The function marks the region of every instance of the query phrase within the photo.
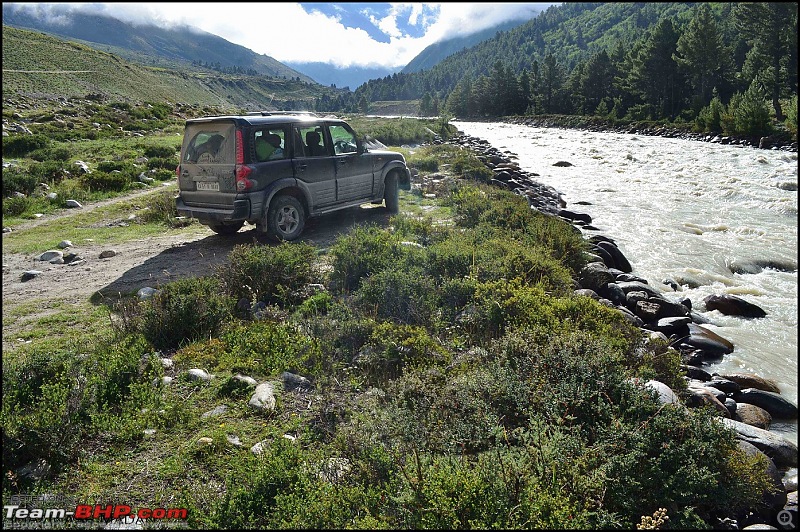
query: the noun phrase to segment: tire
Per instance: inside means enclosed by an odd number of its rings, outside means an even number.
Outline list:
[[[395,214],[399,212],[399,190],[397,174],[392,172],[386,176],[385,181],[384,199],[386,208],[390,213]]]
[[[223,224],[209,224],[208,227],[213,231],[218,234],[223,235],[231,235],[236,233],[244,226],[244,221],[240,221]]]
[[[295,197],[285,195],[274,198],[267,213],[267,227],[269,234],[280,240],[284,240],[289,241],[297,239],[301,234],[304,228],[306,216],[305,211],[301,203]]]

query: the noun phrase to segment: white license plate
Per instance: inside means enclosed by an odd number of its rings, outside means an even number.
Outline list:
[[[196,182],[196,190],[201,191],[219,191],[219,182]]]

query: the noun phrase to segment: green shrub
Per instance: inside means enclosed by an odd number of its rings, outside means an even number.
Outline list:
[[[36,161],[46,161],[50,160],[61,161],[68,161],[71,157],[71,151],[65,147],[49,147],[35,150],[28,155]]]
[[[356,228],[348,234],[338,238],[330,250],[333,271],[331,275],[333,281],[339,291],[348,291],[356,289],[361,283],[363,278],[376,273],[397,262],[401,254],[397,237],[373,225],[368,225]]]
[[[320,277],[316,266],[316,251],[313,245],[306,243],[292,243],[284,242],[277,245],[237,245],[230,251],[228,263],[218,268],[217,275],[221,281],[226,293],[236,301],[246,297],[252,304],[259,301],[269,304],[286,305],[301,301],[306,297],[303,290],[308,284],[318,282]]]
[[[59,161],[50,160],[42,162],[37,162],[30,165],[29,172],[31,175],[35,176],[38,182],[51,183],[58,183],[67,178],[68,172],[64,166],[65,161]]]
[[[178,280],[161,287],[155,295],[142,303],[142,334],[157,349],[174,349],[188,342],[215,336],[219,333],[224,322],[230,315],[231,303],[223,294],[219,281],[211,277],[197,277]]]
[[[7,198],[11,196],[16,192],[28,195],[32,194],[35,190],[39,180],[37,176],[17,166],[10,166],[2,168],[2,197]]]
[[[150,158],[147,163],[147,167],[150,169],[163,169],[170,170],[174,173],[175,169],[179,163],[178,159],[174,155],[168,158],[156,157]]]
[[[110,173],[114,171],[117,171],[128,174],[132,174],[134,170],[133,162],[126,160],[106,160],[98,163],[97,168],[100,172]]]
[[[176,178],[175,170],[173,169],[159,168],[147,173],[147,175],[158,181],[168,181]]]
[[[772,132],[772,128],[769,107],[755,80],[744,93],[737,93],[732,96],[726,112],[722,118],[723,131],[729,135],[741,135],[753,137],[768,135]]]
[[[22,215],[27,209],[31,203],[29,198],[25,197],[8,197],[2,199],[2,212],[3,216],[16,217]]]
[[[186,222],[177,220],[178,214],[173,193],[168,191],[163,191],[149,196],[145,200],[145,208],[141,210],[139,216],[144,223],[162,223],[170,227],[179,227],[186,224]]]
[[[176,155],[176,152],[181,148],[173,146],[169,146],[158,145],[154,146],[145,146],[142,148],[144,151],[144,156],[151,158],[155,158],[174,159]]]
[[[23,157],[32,152],[44,148],[49,144],[49,140],[47,136],[38,134],[32,135],[16,135],[3,138],[3,157]]]
[[[722,132],[722,119],[725,113],[725,107],[717,96],[714,96],[708,105],[702,108],[695,120],[695,129],[700,132],[710,132],[717,133]]]
[[[84,174],[81,179],[85,187],[92,191],[121,191],[126,189],[131,183],[130,175],[126,173],[115,171],[108,173],[99,170],[86,174]]]
[[[794,95],[785,105],[785,111],[786,117],[785,124],[787,128],[796,142],[798,138],[798,121],[797,112],[798,96]]]
[[[363,280],[359,288],[354,294],[358,306],[366,313],[374,313],[376,318],[414,325],[431,325],[436,318],[437,304],[437,288],[432,279],[423,274],[422,270],[418,268],[390,268],[381,271]]]

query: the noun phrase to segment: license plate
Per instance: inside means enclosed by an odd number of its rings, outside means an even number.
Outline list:
[[[196,190],[201,191],[219,191],[219,182],[196,182]]]

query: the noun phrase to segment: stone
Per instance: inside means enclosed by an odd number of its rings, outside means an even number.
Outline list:
[[[187,371],[187,373],[190,380],[198,381],[209,381],[215,377],[202,369],[194,368]]]
[[[766,316],[766,312],[756,305],[736,296],[727,294],[720,295],[709,295],[703,300],[708,311],[717,310],[726,315],[731,315],[752,318],[761,318]]]
[[[776,393],[780,393],[780,389],[774,381],[764,378],[754,374],[736,373],[730,374],[721,374],[719,376],[730,381],[736,382],[742,388],[752,388]]]
[[[732,397],[739,403],[748,403],[759,407],[765,410],[775,419],[794,420],[798,418],[798,407],[779,394],[750,388],[746,388],[733,394]]]
[[[273,391],[273,387],[271,383],[261,383],[256,388],[256,389],[248,403],[249,406],[263,411],[269,412],[273,411],[276,405],[276,400]]]
[[[714,418],[719,420],[727,427],[735,431],[737,439],[749,442],[770,457],[778,468],[791,467],[796,467],[798,464],[798,452],[797,445],[778,434],[749,425],[732,419],[722,418]]]

